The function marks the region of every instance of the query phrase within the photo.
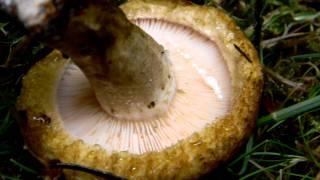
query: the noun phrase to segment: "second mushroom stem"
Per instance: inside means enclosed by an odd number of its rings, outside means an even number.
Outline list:
[[[70,17],[63,30],[59,30],[59,33],[47,37],[45,42],[52,47],[60,50],[69,56],[80,68],[89,80],[98,101],[103,109],[110,115],[116,118],[129,120],[150,118],[166,111],[168,106],[173,98],[175,93],[175,83],[173,71],[169,60],[167,54],[161,45],[157,44],[153,39],[139,28],[131,23],[120,9],[110,4],[99,4],[99,1],[92,1],[80,12],[75,14]]]

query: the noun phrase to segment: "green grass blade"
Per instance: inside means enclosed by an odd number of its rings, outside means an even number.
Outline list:
[[[7,114],[4,119],[0,121],[0,136],[4,135],[8,130],[13,123],[13,122],[10,118],[10,112],[11,111],[7,112]]]
[[[295,149],[287,145],[277,141],[271,140],[264,140],[264,141],[258,144],[251,149],[251,151],[246,152],[241,155],[233,161],[230,164],[229,162],[229,166],[233,166],[234,165],[242,159],[258,150],[261,147],[269,143],[273,145],[279,146],[298,154],[301,154],[302,156],[302,153]]]
[[[10,153],[10,151],[0,151],[0,156],[5,155],[9,155]]]
[[[10,159],[10,162],[14,163],[13,164],[27,172],[31,173],[32,174],[37,174],[39,173],[34,170],[28,167],[27,167],[24,165],[18,162],[13,159]]]
[[[299,124],[299,127],[300,133],[304,143],[306,151],[307,151],[310,157],[318,168],[320,168],[320,164],[317,158],[314,156],[313,151],[310,146],[309,143],[306,139],[304,135],[304,128],[302,124],[300,117],[298,120]]]
[[[250,178],[250,177],[266,171],[274,168],[279,166],[283,166],[283,162],[280,163],[266,167],[258,170],[251,173],[249,173],[245,176],[242,177],[238,180],[244,180]]]
[[[309,93],[308,97],[311,98],[316,96],[320,94],[320,84],[316,85],[314,85],[316,86],[312,88],[309,92]]]
[[[5,175],[0,173],[0,179],[7,180],[19,180],[21,179],[17,177],[13,177]]]
[[[4,23],[0,22],[0,29],[4,28],[7,24],[10,24],[6,22],[7,23]]]
[[[257,126],[260,127],[266,124],[273,123],[292,117],[296,116],[301,114],[312,110],[313,109],[320,107],[320,95],[317,96],[304,101],[288,107],[272,113],[257,120]]]
[[[233,166],[234,165],[242,159],[244,158],[256,150],[260,147],[261,147],[265,144],[269,142],[269,140],[266,140],[258,144],[254,147],[250,150],[252,151],[248,151],[244,153],[237,158],[233,161],[230,163],[229,162],[229,166]]]
[[[294,155],[288,154],[283,154],[276,152],[255,152],[251,154],[254,156],[276,156],[288,158],[298,158],[308,160],[303,156]]]
[[[290,59],[296,61],[306,60],[307,59],[312,60],[316,59],[320,60],[320,53],[312,53],[308,54],[305,54],[293,56],[288,59]]]
[[[237,174],[242,175],[246,172],[248,165],[250,157],[250,153],[248,153],[249,152],[251,151],[254,143],[253,142],[253,136],[251,136],[246,146],[246,154],[247,152],[248,154],[248,156],[245,156],[243,162],[240,172]]]
[[[312,12],[309,11],[305,12],[301,12],[294,15],[293,19],[296,21],[312,21],[319,17],[320,15],[320,13]]]
[[[291,177],[298,177],[302,179],[310,180],[314,180],[314,178],[309,176],[299,174],[293,173],[285,173],[285,172],[282,174],[289,175]]]
[[[10,23],[0,23],[0,31],[4,34],[6,34],[6,31],[4,29],[5,26],[9,24]]]
[[[285,122],[285,120],[281,120],[279,121],[274,124],[269,128],[267,130],[268,134],[269,133],[274,129],[284,122]]]
[[[282,143],[278,141],[272,140],[270,140],[268,141],[274,145],[282,147],[287,149],[288,150],[289,150],[298,154],[303,155],[303,153],[299,151],[295,148],[293,148],[284,143]],[[286,152],[288,152],[287,150]]]

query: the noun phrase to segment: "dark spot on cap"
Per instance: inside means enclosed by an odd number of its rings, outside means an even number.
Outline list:
[[[113,115],[115,113],[115,109],[111,108],[110,110]]]
[[[248,56],[238,45],[234,44],[235,49],[244,57],[245,57],[246,60],[250,63],[252,63],[252,61]]]
[[[171,75],[168,75],[168,79],[171,79]]]
[[[155,107],[155,105],[156,105],[154,101],[150,102],[150,103],[147,107],[150,109]]]

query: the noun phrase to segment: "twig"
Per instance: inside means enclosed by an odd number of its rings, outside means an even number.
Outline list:
[[[114,180],[123,180],[126,179],[112,174],[111,173],[99,170],[90,168],[75,164],[64,163],[58,162],[51,162],[50,164],[50,168],[57,169],[67,169],[79,171],[84,172],[100,177],[107,179]]]
[[[263,171],[269,179],[274,180],[275,179],[274,175],[273,175],[264,169],[266,168],[260,165],[254,161],[252,160],[250,160],[248,161],[259,169],[263,170]]]
[[[288,79],[287,79],[279,74],[276,73],[267,67],[263,67],[263,71],[268,75],[282,83],[294,88],[302,91],[306,91],[307,90],[303,87],[303,83],[300,83],[292,81]]]
[[[278,37],[272,38],[267,40],[263,40],[261,43],[261,46],[264,48],[269,48],[273,46],[279,42],[280,41],[286,39],[295,37],[304,36],[308,34],[309,33],[301,32],[299,33],[293,33],[285,35]]]

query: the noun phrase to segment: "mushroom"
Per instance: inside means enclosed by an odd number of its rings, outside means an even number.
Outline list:
[[[41,37],[50,45],[62,51],[55,50],[35,65],[24,78],[22,89],[17,108],[27,116],[21,121],[21,127],[28,149],[46,165],[53,160],[80,165],[112,173],[120,177],[136,179],[192,179],[203,175],[218,166],[220,162],[228,160],[248,136],[254,128],[262,82],[262,74],[257,55],[253,47],[233,21],[222,12],[214,7],[204,7],[180,1],[150,0],[132,0],[120,6],[132,25],[117,8],[109,4],[105,6],[97,5],[97,1],[87,4],[81,12],[72,15],[62,31],[50,33]],[[66,171],[67,177],[88,177],[85,174],[73,171]],[[72,62],[62,54],[70,55]]]

